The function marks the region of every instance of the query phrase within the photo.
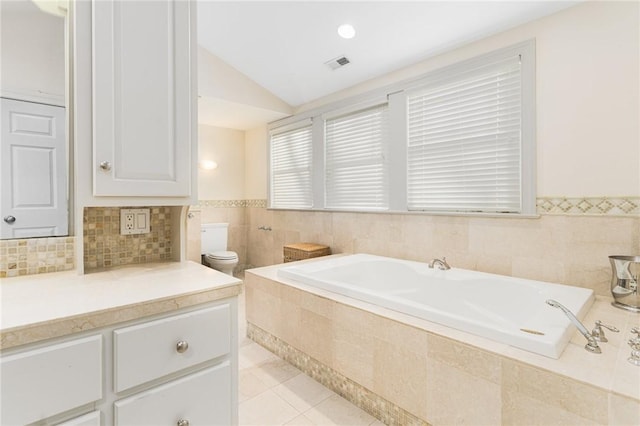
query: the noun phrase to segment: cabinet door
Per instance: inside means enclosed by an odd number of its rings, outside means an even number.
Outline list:
[[[0,383],[0,424],[9,425],[28,424],[102,399],[102,336],[98,335],[0,357],[0,369],[2,376]]]
[[[191,192],[191,164],[196,132],[194,123],[195,111],[196,83],[192,72],[194,33],[195,2],[175,0],[146,1],[94,0],[92,4],[93,96],[93,108],[94,196],[189,196]]]
[[[219,365],[185,377],[119,401],[115,402],[115,425],[156,426],[172,426],[178,424],[230,426],[231,422],[231,364],[227,361]]]

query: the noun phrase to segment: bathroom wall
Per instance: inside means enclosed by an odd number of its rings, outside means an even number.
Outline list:
[[[244,131],[199,124],[199,160],[213,160],[219,165],[215,170],[198,170],[199,204],[190,207],[190,217],[187,223],[187,258],[194,261],[200,262],[200,227],[202,223],[211,223],[220,222],[229,223],[229,228],[227,248],[238,253],[239,263],[236,270],[242,270],[246,261],[246,238],[247,230],[245,217],[247,202],[245,194],[245,170],[247,166],[246,162],[245,135]],[[266,146],[262,140],[262,146]]]
[[[638,2],[588,1],[549,16],[431,58],[417,64],[369,81],[300,107],[296,112],[307,110],[377,88],[420,75],[447,65],[532,38],[536,40],[537,188],[539,197],[640,196],[640,78],[640,6]]]
[[[241,268],[282,262],[282,245],[307,240],[330,245],[334,252],[366,252],[425,261],[437,256],[447,256],[455,266],[593,288],[600,294],[607,294],[610,270],[607,255],[640,253],[640,140],[638,71],[638,5],[633,3],[595,3],[589,2],[425,61],[301,107],[305,110],[421,74],[448,64],[531,38],[537,39],[537,201],[539,218],[489,218],[419,214],[377,214],[291,211],[271,211],[266,209],[267,185],[267,128],[261,127],[244,132],[244,160],[230,154],[235,170],[244,169],[244,186],[242,190],[232,182],[226,189],[217,187],[218,181],[231,180],[231,174],[222,173],[220,159],[218,174],[200,174],[200,203],[190,210],[197,216],[188,223],[230,222],[229,248],[239,253]],[[240,142],[240,136],[232,131],[204,126],[205,139],[218,144],[221,153],[241,150],[238,146],[215,142],[216,135],[235,135],[233,141]],[[190,232],[190,259],[200,249],[195,232]]]
[[[2,91],[12,94],[27,94],[56,95],[63,101],[65,93],[65,22],[64,18],[51,15],[40,11],[35,4],[25,1],[15,3],[2,1],[0,17],[0,35],[2,56],[0,78]]]
[[[245,197],[248,199],[265,199],[267,195],[267,184],[268,168],[267,145],[268,131],[266,125],[249,130],[245,132]]]
[[[277,211],[260,208],[248,208],[248,263],[255,266],[263,266],[282,262],[282,246],[288,243],[306,241],[329,245],[334,253],[348,253],[361,252],[396,257],[424,262],[436,257],[446,256],[449,263],[456,267],[591,288],[601,295],[609,295],[610,268],[607,256],[617,254],[640,254],[640,216],[561,215],[543,214],[538,219],[454,217],[413,214],[378,214],[323,212]],[[260,225],[269,225],[273,231],[257,230]]]
[[[244,200],[245,176],[245,136],[244,131],[204,125],[200,124],[198,128],[198,153],[199,161],[208,160],[217,162],[217,168],[213,170],[198,169],[198,194],[199,200]]]
[[[593,288],[598,294],[607,295],[610,270],[607,256],[615,254],[640,254],[640,89],[639,85],[640,5],[635,2],[586,2],[556,14],[460,48],[301,107],[301,111],[403,80],[446,65],[531,38],[536,38],[537,62],[537,202],[539,218],[510,218],[430,215],[426,214],[380,214],[290,211],[272,211],[257,207],[248,208],[247,264],[260,266],[282,262],[282,244],[303,241],[329,244],[335,252],[365,252],[424,261],[445,255],[454,266]],[[253,197],[266,199],[266,171],[247,167],[247,182],[254,182]],[[256,133],[252,143],[252,162],[267,164],[266,149],[259,149],[260,141],[266,147],[267,137]],[[271,231],[258,230],[258,226],[271,226]]]

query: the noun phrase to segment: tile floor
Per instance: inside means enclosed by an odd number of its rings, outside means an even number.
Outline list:
[[[239,297],[239,426],[306,425],[383,426],[381,422],[315,381],[305,374],[246,337],[246,327],[243,292]]]

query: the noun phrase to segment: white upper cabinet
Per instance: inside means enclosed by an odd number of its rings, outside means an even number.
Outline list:
[[[196,42],[195,29],[195,2],[175,0],[150,1],[94,0],[92,4],[92,38],[93,196],[160,197],[191,197],[194,186],[192,180],[193,152],[196,148],[196,88],[194,46]]]

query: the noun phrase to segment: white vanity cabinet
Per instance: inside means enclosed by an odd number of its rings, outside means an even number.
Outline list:
[[[68,426],[204,425],[228,426],[237,424],[237,299],[232,297],[200,304],[166,313],[137,319],[95,330],[89,336],[77,337],[68,336],[25,348],[17,347],[0,356],[1,380],[0,425],[23,425],[35,422]]]
[[[0,399],[0,425],[24,425],[50,417],[102,399],[103,395],[102,366],[103,362],[102,335],[93,336],[61,342],[57,341],[47,345],[13,353],[0,357],[1,386]]]
[[[196,188],[192,173],[195,168],[197,144],[197,94],[195,12],[196,2],[176,0],[150,1],[95,0],[91,1],[91,71],[92,85],[93,197],[191,197]]]
[[[235,298],[231,300],[224,300],[214,305],[116,329],[113,333],[113,350],[114,354],[113,389],[117,399],[114,404],[113,425],[199,425],[212,425],[229,426],[237,423],[237,307]]]

